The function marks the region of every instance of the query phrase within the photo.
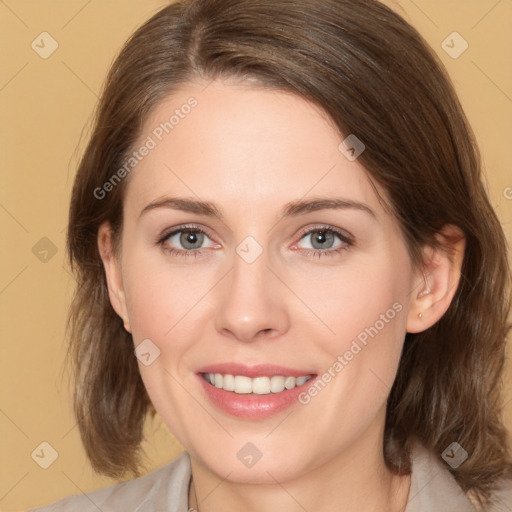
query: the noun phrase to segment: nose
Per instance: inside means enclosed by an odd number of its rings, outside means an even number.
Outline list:
[[[274,338],[286,332],[290,326],[289,308],[286,302],[285,288],[268,266],[268,262],[264,252],[255,262],[248,263],[235,254],[234,264],[232,270],[220,286],[215,321],[216,330],[223,335],[244,342],[250,342],[265,338]]]

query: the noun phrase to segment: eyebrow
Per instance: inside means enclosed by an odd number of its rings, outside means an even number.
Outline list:
[[[363,203],[351,200],[334,198],[335,199],[315,199],[305,200],[303,199],[291,202],[285,205],[283,209],[282,216],[285,217],[303,215],[308,213],[326,209],[353,209],[368,213],[370,216],[377,218],[374,212],[370,207]]]
[[[374,211],[366,204],[351,200],[335,198],[331,199],[317,198],[319,199],[301,199],[287,203],[282,210],[280,217],[294,217],[322,210],[331,209],[351,209],[364,212],[376,218]],[[217,218],[222,221],[223,215],[222,210],[217,207],[214,203],[190,198],[185,198],[165,197],[151,202],[141,210],[140,216],[155,209],[166,208]]]
[[[166,198],[157,199],[144,207],[139,216],[139,217],[148,212],[157,209],[163,208],[179,210],[204,216],[215,217],[219,219],[223,217],[222,213],[213,203],[195,199],[182,198],[164,197]]]

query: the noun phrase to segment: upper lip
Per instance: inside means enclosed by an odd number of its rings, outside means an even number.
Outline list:
[[[314,375],[314,373],[308,370],[285,367],[272,364],[261,364],[249,366],[243,364],[231,362],[220,363],[207,365],[198,369],[197,373],[212,373],[227,374],[245,376],[252,378],[263,376],[293,376],[297,377],[299,376]]]

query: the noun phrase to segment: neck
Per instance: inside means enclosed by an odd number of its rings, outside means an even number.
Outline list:
[[[193,477],[189,495],[189,507],[199,512],[218,512],[228,510],[243,510],[247,512],[301,512],[313,510],[317,512],[362,512],[403,511],[406,505],[410,484],[410,476],[401,476],[391,473],[385,465],[382,450],[382,435],[372,440],[360,440],[345,451],[332,458],[325,464],[290,480],[265,484],[251,484],[234,482],[221,478],[212,472],[199,461],[191,457]]]

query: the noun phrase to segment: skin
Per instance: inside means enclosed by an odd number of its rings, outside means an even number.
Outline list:
[[[385,466],[382,450],[386,400],[395,377],[406,332],[419,332],[434,324],[447,310],[459,280],[464,241],[453,243],[451,255],[425,247],[423,268],[413,266],[398,222],[385,211],[372,188],[365,168],[357,161],[351,162],[337,149],[343,138],[321,110],[293,94],[259,88],[253,84],[217,81],[189,83],[157,106],[145,122],[140,142],[193,95],[199,105],[138,164],[127,182],[119,257],[114,256],[108,223],[99,228],[98,241],[106,271],[112,305],[132,334],[136,346],[149,337],[162,353],[149,367],[139,363],[141,375],[152,402],[166,425],[191,455],[193,478],[189,503],[203,512],[227,510],[262,511],[353,511],[402,510],[407,500],[411,478],[394,476]],[[234,418],[216,408],[204,394],[194,372],[206,364],[231,361],[247,364],[270,363],[324,373],[366,327],[372,326],[395,303],[402,309],[307,405],[298,404],[263,421]],[[186,256],[178,236],[158,244],[165,230],[187,224],[208,231],[201,252]],[[223,218],[164,207],[154,207],[140,214],[147,205],[171,196],[213,202]],[[328,208],[283,218],[282,209],[292,201],[335,198],[354,202],[367,208]],[[327,225],[352,239],[352,245],[337,239],[324,253],[311,244],[316,238],[303,232]],[[264,251],[254,262],[249,264],[234,251],[247,236],[253,237]],[[254,443],[263,456],[251,469],[243,466],[236,454],[247,442]],[[453,234],[454,228],[447,226],[442,234]],[[428,290],[422,273],[428,275]],[[182,253],[170,254],[171,247]]]

